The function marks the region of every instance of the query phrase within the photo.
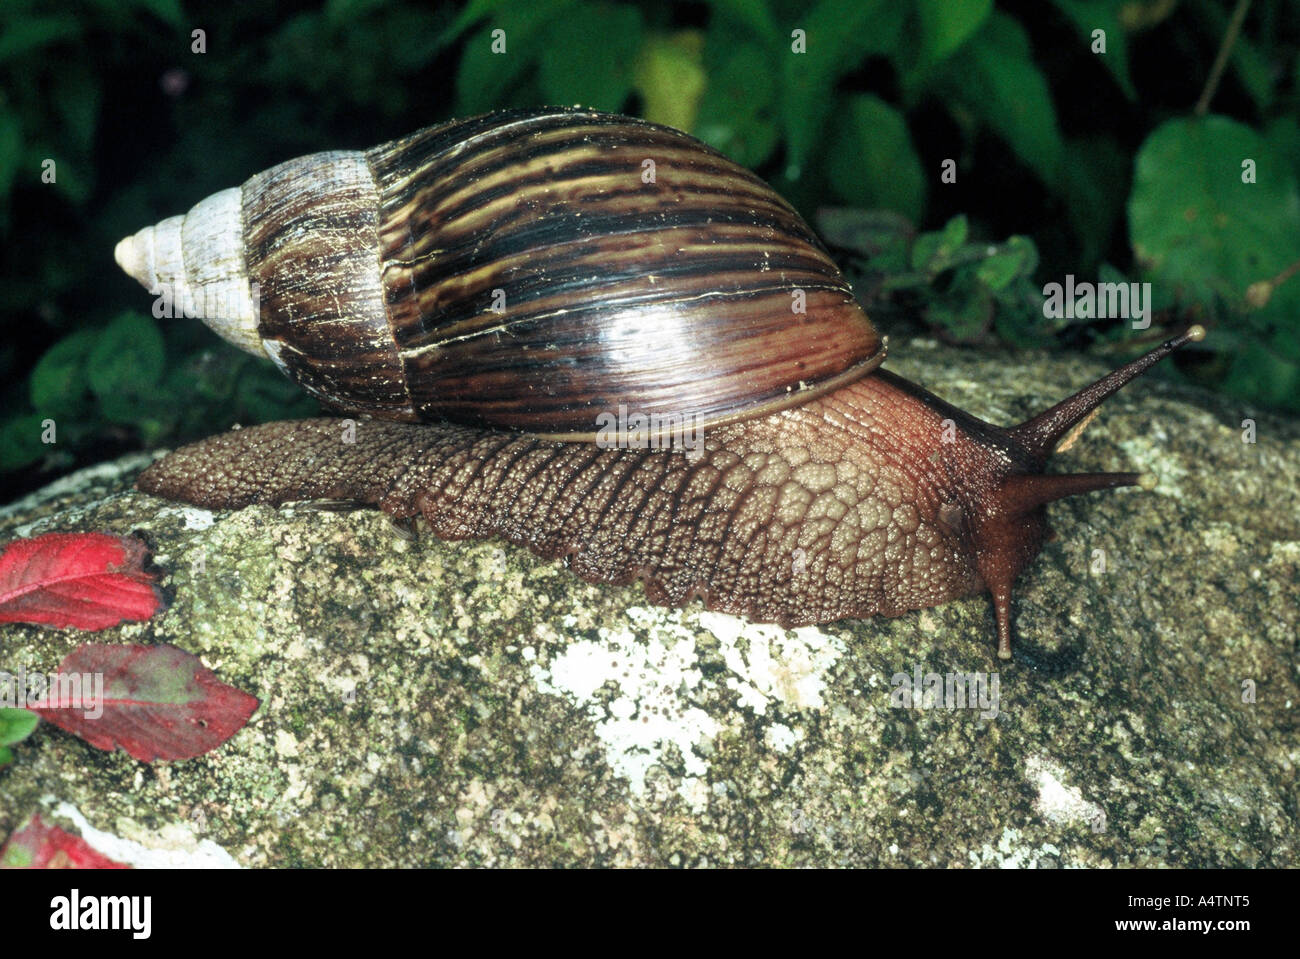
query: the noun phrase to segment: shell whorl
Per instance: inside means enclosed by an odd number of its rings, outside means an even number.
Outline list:
[[[255,315],[207,322],[239,347],[269,356],[303,387],[336,407],[397,419],[439,420],[573,438],[592,436],[599,416],[621,406],[652,416],[690,416],[713,426],[800,404],[869,372],[883,359],[883,345],[830,256],[794,209],[758,178],[685,133],[622,116],[576,109],[516,110],[447,123],[361,153],[325,153],[290,161],[250,179],[240,191],[242,267],[223,282],[250,287]],[[192,257],[188,244],[208,206],[199,204],[178,229],[183,253],[169,275],[207,277],[208,263],[234,263],[229,243],[210,240]],[[119,262],[143,283],[154,263],[164,223],[119,244]],[[229,232],[233,219],[225,207],[212,229]]]
[[[297,383],[326,402],[350,411],[403,420],[417,420],[398,349],[388,318],[378,256],[380,193],[365,153],[332,151],[288,161],[250,178],[243,187],[243,239],[247,269],[260,294],[259,331],[266,354]]]

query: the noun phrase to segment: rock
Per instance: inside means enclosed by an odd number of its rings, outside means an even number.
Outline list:
[[[1081,667],[1057,678],[994,660],[990,603],[980,597],[905,616],[786,631],[704,611],[649,608],[640,589],[587,586],[560,566],[496,543],[407,542],[379,514],[257,509],[215,514],[134,493],[128,483],[149,459],[138,455],[74,476],[0,511],[0,540],[54,530],[142,531],[175,599],[166,613],[94,636],[19,625],[0,628],[0,666],[49,671],[81,641],[170,643],[197,654],[224,680],[261,698],[254,720],[220,749],[192,761],[149,766],[98,750],[46,724],[16,748],[17,762],[0,772],[0,836],[37,810],[121,859],[257,866],[592,865],[1296,866],[1296,644],[1300,587],[1300,429],[1293,423],[1148,375],[1111,400],[1077,446],[1058,457],[1058,470],[1145,470],[1160,477],[1157,490],[1095,494],[1049,507],[1058,534],[1018,582],[1017,634],[1046,646],[1083,643]],[[1102,372],[1092,360],[957,351],[920,341],[896,349],[889,367],[992,422],[1020,421]],[[972,708],[900,708],[891,704],[895,675],[988,673],[990,698]],[[1257,443],[1242,442],[1245,418],[1256,421]]]

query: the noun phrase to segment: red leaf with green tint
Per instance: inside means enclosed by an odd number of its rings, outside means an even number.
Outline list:
[[[171,646],[115,645],[86,644],[71,652],[59,666],[58,686],[30,708],[48,721],[83,738],[93,746],[110,751],[119,746],[139,761],[188,759],[214,749],[244,726],[260,702],[254,697],[223,683],[195,656]]]
[[[124,869],[132,867],[108,858],[95,850],[81,838],[69,833],[55,825],[46,825],[37,813],[13,833],[0,850],[0,868],[70,868],[93,869]]]
[[[99,533],[54,533],[10,543],[0,555],[0,622],[20,622],[95,630],[113,626],[125,620],[146,620],[164,604],[153,576],[143,568],[149,554],[143,542],[134,537],[122,537]]]

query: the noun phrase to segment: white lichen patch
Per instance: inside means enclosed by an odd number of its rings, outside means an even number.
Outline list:
[[[241,868],[238,862],[224,849],[211,840],[197,838],[191,825],[187,823],[170,823],[157,830],[142,832],[135,838],[128,838],[94,828],[77,807],[65,801],[54,807],[54,815],[71,822],[86,842],[97,851],[113,860],[138,868]]]
[[[783,753],[787,752],[796,744],[804,738],[802,730],[794,730],[782,723],[774,723],[765,730],[765,744],[774,751]]]
[[[647,797],[647,774],[653,766],[668,766],[668,751],[675,746],[685,773],[674,785],[674,791],[693,811],[702,811],[708,804],[706,744],[718,734],[722,726],[697,704],[704,693],[717,689],[717,682],[703,678],[696,644],[701,625],[716,637],[729,671],[724,685],[737,693],[742,704],[761,716],[774,700],[790,708],[822,708],[828,671],[845,651],[843,642],[816,629],[783,630],[776,627],[755,625],[733,616],[656,608],[628,608],[629,629],[600,629],[599,640],[572,641],[546,665],[534,663],[529,670],[540,691],[566,697],[585,709],[605,750],[607,761],[639,797]],[[764,742],[773,752],[787,752],[803,738],[803,733],[779,722],[764,731]]]
[[[214,514],[210,510],[188,506],[177,508],[177,511],[182,518],[187,530],[201,531],[210,528],[215,522]]]
[[[296,763],[285,763],[282,768],[288,780],[288,784],[279,795],[278,800],[282,807],[309,806],[313,800],[314,792],[301,765]],[[359,782],[363,777],[358,777]]]
[[[992,867],[1008,869],[1033,868],[1041,868],[1046,865],[1045,860],[1052,860],[1051,865],[1057,865],[1061,854],[1060,849],[1053,844],[1045,843],[1035,847],[1025,845],[1019,831],[1010,827],[1005,827],[996,846],[986,843],[978,851],[972,850],[968,854],[973,867]]]
[[[1061,767],[1040,756],[1032,756],[1026,761],[1025,776],[1039,793],[1034,804],[1037,812],[1047,821],[1058,825],[1085,824],[1099,829],[1104,828],[1105,814],[1101,807],[1084,799],[1079,788],[1065,785],[1066,773]]]
[[[1269,548],[1268,563],[1278,563],[1295,564],[1300,562],[1300,541],[1283,541],[1270,544]]]
[[[847,650],[841,640],[814,627],[785,630],[775,626],[754,624],[735,616],[706,612],[699,615],[700,623],[719,639],[727,666],[733,675],[727,677],[727,686],[738,693],[743,704],[762,715],[772,699],[794,708],[824,708],[823,696],[829,671]]]
[[[158,519],[164,519],[174,517],[180,519],[186,530],[201,531],[211,528],[216,522],[214,513],[206,509],[186,505],[162,506],[157,512]]]
[[[1154,493],[1181,499],[1185,495],[1181,483],[1188,475],[1188,471],[1176,457],[1168,455],[1168,434],[1160,424],[1154,423],[1147,436],[1137,436],[1119,443],[1133,465],[1122,468],[1153,474],[1158,478]]]
[[[565,696],[582,706],[595,723],[595,733],[604,745],[609,766],[628,781],[635,796],[646,796],[646,775],[652,766],[663,764],[669,747],[676,746],[686,773],[677,786],[677,793],[696,811],[702,811],[708,799],[698,780],[707,773],[707,763],[698,750],[701,744],[717,735],[720,725],[702,709],[692,704],[692,697],[706,685],[698,663],[693,634],[678,622],[660,621],[652,628],[614,630],[600,629],[600,640],[572,642],[545,667],[534,664],[529,670],[540,691]],[[661,619],[659,611],[631,609],[628,616],[645,624]],[[608,683],[613,687],[609,693],[601,694]]]

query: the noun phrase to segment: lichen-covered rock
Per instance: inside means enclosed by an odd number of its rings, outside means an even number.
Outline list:
[[[639,588],[590,587],[559,566],[497,543],[407,542],[379,514],[259,509],[214,514],[134,493],[128,483],[148,459],[138,456],[83,473],[0,511],[0,540],[54,530],[140,531],[153,546],[174,603],[151,621],[91,635],[15,625],[0,628],[0,668],[49,671],[79,642],[169,642],[199,655],[222,679],[262,699],[253,721],[219,750],[192,761],[148,766],[44,726],[16,748],[17,762],[0,772],[0,836],[37,810],[123,861],[255,865],[1056,865],[1296,866],[1297,636],[1300,631],[1300,426],[1148,375],[1114,398],[1058,469],[1153,471],[1161,481],[1154,494],[1130,490],[1063,501],[1048,509],[1058,536],[1018,581],[1017,633],[1044,646],[1084,643],[1081,668],[1057,678],[994,660],[990,604],[981,597],[905,616],[786,631],[704,611],[649,608]],[[890,367],[992,422],[1020,421],[1098,374],[1092,361],[955,351],[918,341],[896,351]],[[982,674],[985,698],[968,708],[903,708],[898,691],[933,674]],[[1243,419],[1255,421],[1256,443],[1243,442]]]

